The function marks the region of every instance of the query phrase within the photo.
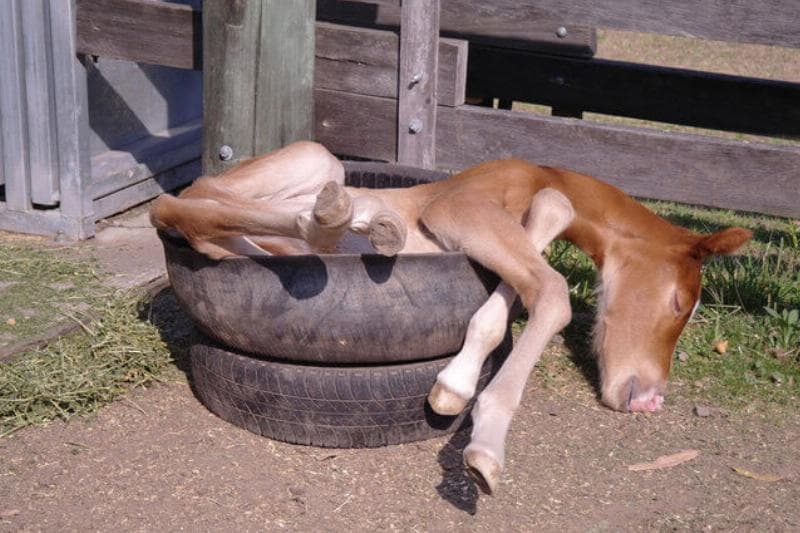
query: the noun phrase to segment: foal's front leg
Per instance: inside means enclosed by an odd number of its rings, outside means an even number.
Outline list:
[[[529,313],[529,321],[511,353],[493,380],[479,396],[472,413],[473,427],[470,444],[464,450],[465,463],[481,487],[490,494],[494,491],[503,468],[506,437],[513,414],[519,404],[528,377],[550,338],[567,324],[571,317],[568,289],[565,279],[548,265],[540,253],[546,244],[571,223],[574,213],[568,200],[557,191],[545,189],[534,196],[526,232],[507,213],[485,204],[468,205],[455,202],[436,206],[422,221],[443,241],[456,244],[472,257],[499,274],[508,287],[500,287],[497,298],[491,299],[480,311],[485,311],[483,318],[501,321],[502,329],[495,327],[483,330],[503,333],[512,296],[508,286],[519,294]],[[466,394],[473,392],[478,369],[488,353],[496,344],[491,338],[488,342],[477,334],[471,339],[468,332],[468,345],[450,365],[450,376],[457,376]],[[450,222],[458,211],[474,220],[465,232]],[[439,391],[432,391],[436,403],[444,397],[447,407],[454,389],[447,391],[450,397],[442,395],[442,381],[438,381]],[[471,329],[483,328],[476,319],[469,324]]]
[[[505,282],[501,282],[486,302],[471,318],[462,348],[454,359],[439,374],[428,399],[433,411],[443,415],[456,415],[463,411],[469,401],[474,395],[482,366],[489,355],[502,341],[507,327],[510,309],[517,295],[513,288]],[[528,220],[526,224],[526,233],[537,253],[541,254],[549,243],[567,228],[574,218],[574,211],[568,199],[553,189],[543,189],[536,194],[532,200]]]

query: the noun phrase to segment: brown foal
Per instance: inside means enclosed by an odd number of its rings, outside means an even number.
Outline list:
[[[368,248],[386,254],[459,250],[498,274],[503,282],[471,319],[462,350],[440,374],[428,398],[433,409],[442,414],[459,414],[473,396],[482,362],[502,340],[512,303],[518,295],[530,315],[527,325],[501,369],[475,401],[471,441],[464,451],[465,463],[486,492],[494,492],[503,468],[506,434],[530,373],[549,340],[572,319],[566,280],[542,258],[542,251],[556,237],[570,241],[591,257],[600,272],[600,296],[594,338],[600,373],[602,402],[619,411],[657,411],[662,404],[677,339],[699,301],[702,262],[711,255],[733,253],[751,237],[750,231],[735,227],[711,234],[697,234],[666,222],[618,189],[586,175],[515,160],[492,161],[472,167],[443,181],[404,189],[362,189],[345,187],[343,165],[321,145],[301,141],[275,152],[249,160],[219,176],[200,178],[177,197],[162,195],[152,206],[151,219],[156,228],[177,230],[200,252],[217,259],[232,255],[273,253],[287,254],[335,251],[349,232],[368,238]]]

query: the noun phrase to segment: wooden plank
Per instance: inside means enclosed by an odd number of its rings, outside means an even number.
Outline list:
[[[51,105],[55,97],[52,91],[50,51],[50,12],[47,0],[29,0],[20,3],[23,32],[23,39],[26,98],[26,111],[29,134],[26,140],[29,158],[30,188],[31,201],[35,204],[53,206],[57,204],[59,199],[59,181],[56,166],[57,152],[54,120],[51,115]]]
[[[351,27],[320,22],[316,24],[316,45],[315,88],[346,91],[362,94],[397,98],[398,93],[399,35],[394,32]],[[441,39],[439,43],[437,98],[440,105],[463,105],[465,96],[468,49],[468,42],[461,40]]]
[[[402,21],[400,41],[399,95],[398,104],[398,142],[397,161],[402,164],[431,169],[435,168],[436,126],[439,33],[439,19],[440,9],[439,0],[404,0],[402,8]]]
[[[52,47],[53,93],[58,96],[53,100],[56,137],[58,141],[58,166],[60,201],[59,208],[63,218],[70,221],[62,230],[65,237],[72,239],[84,239],[94,235],[94,218],[92,212],[92,199],[89,193],[89,177],[90,173],[89,150],[88,98],[85,67],[76,53],[75,8],[73,3],[59,0],[48,0],[50,16],[50,35]]]
[[[461,168],[487,159],[518,157],[546,165],[569,168],[592,175],[618,186],[635,196],[787,216],[800,216],[800,147],[743,143],[693,135],[686,135],[649,130],[607,126],[579,120],[544,117],[517,112],[490,110],[468,106],[457,108],[440,108],[439,133],[441,139],[458,139],[458,142],[442,142],[437,145],[437,158],[440,166]]]
[[[96,10],[98,0],[78,0],[78,22],[79,51],[84,54],[110,57],[189,69],[200,69],[202,61],[202,32],[188,28],[200,24],[202,12],[192,12],[188,17],[189,7],[181,5],[175,13],[175,4],[149,2],[142,7],[142,0],[115,0],[122,14]],[[365,29],[320,22],[316,24],[316,52],[315,85],[321,88],[352,91],[361,94],[396,97],[399,39],[397,32]],[[463,40],[443,39],[440,43],[439,100],[442,105],[461,105],[464,101],[464,89],[466,82],[467,43]],[[145,46],[123,46],[128,41],[148,38],[149,33],[161,33],[169,35],[172,46],[153,46],[155,37]],[[132,19],[122,26],[115,23],[117,17],[144,9],[147,15],[140,20]],[[149,25],[150,30],[143,32],[139,25]]]
[[[206,3],[203,21],[204,34],[203,47],[204,64],[203,79],[205,132],[203,150],[203,173],[214,175],[254,154],[253,135],[256,115],[255,100],[261,8],[261,3],[257,0],[236,1],[232,0],[222,0]],[[227,161],[220,160],[220,151],[224,145],[232,149],[231,157]]]
[[[19,0],[8,0],[0,3],[0,72],[4,73],[0,78],[0,113],[3,119],[0,123],[0,135],[2,139],[3,154],[0,163],[3,167],[6,207],[10,210],[24,211],[31,208],[30,195],[27,141],[28,131],[25,92],[25,61],[22,38],[23,33]]]
[[[175,3],[134,0],[76,0],[76,13],[78,42],[77,49],[79,53],[184,68],[202,69],[202,29],[200,13],[189,6]]]
[[[88,224],[94,225],[94,220],[82,221],[63,216],[60,211],[56,209],[21,211],[9,210],[4,203],[0,201],[0,230],[5,231],[29,234],[50,236],[59,235],[67,236],[79,234],[85,230],[84,226]]]
[[[256,120],[253,135],[253,155],[271,151],[298,140],[310,139],[313,132],[313,93],[315,37],[314,14],[315,0],[296,0],[289,2],[282,0],[262,0],[262,14],[260,23],[259,48],[255,94],[255,106]]]
[[[190,183],[201,174],[201,163],[199,158],[170,169],[157,175],[94,201],[93,210],[97,220],[107,217],[151,199],[164,192],[169,191]]]
[[[315,140],[321,143],[334,153],[343,156],[351,156],[381,161],[396,161],[397,147],[397,100],[322,89],[316,89],[314,93],[315,111]]]
[[[796,47],[800,47],[800,21],[797,16],[797,2],[793,0],[764,0],[757,2],[749,0],[728,0],[721,2],[690,0],[649,1],[633,0],[595,0],[588,2],[581,0],[494,0],[490,2],[476,2],[472,0],[447,0],[443,6],[443,28],[450,14],[463,17],[478,28],[482,20],[518,21],[520,25],[534,21],[554,21],[557,25],[612,28],[621,30],[667,34],[716,40]]]
[[[653,130],[607,126],[583,121],[467,106],[455,107],[439,107],[438,114],[437,167],[444,170],[458,170],[485,160],[518,157],[542,164],[574,169],[592,175],[616,185],[636,196],[794,217],[800,216],[800,151],[797,147],[736,142],[694,135],[671,134]],[[337,154],[390,161],[396,133],[392,127],[396,116],[395,100],[319,90],[315,92],[317,101],[317,139]]]
[[[469,59],[468,82],[471,90],[514,100],[548,105],[556,109],[581,110],[686,125],[768,135],[800,135],[800,84],[596,59],[584,60],[557,58],[531,53],[472,46]]]
[[[596,32],[592,26],[581,26],[568,19],[548,19],[531,16],[521,10],[510,12],[495,7],[496,2],[480,2],[473,0],[442,0],[440,26],[442,36],[468,40],[474,44],[531,50],[554,54],[581,57],[592,57],[596,50]],[[317,0],[317,20],[361,27],[398,30],[401,18],[400,9],[393,5],[373,5],[345,0]]]
[[[91,196],[95,200],[136,184],[164,171],[201,157],[202,149],[202,120],[196,120],[176,128],[170,129],[137,141],[118,150],[112,150],[96,155],[91,159],[92,179]]]

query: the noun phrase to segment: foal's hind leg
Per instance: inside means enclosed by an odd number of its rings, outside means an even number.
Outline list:
[[[472,413],[473,427],[470,444],[465,448],[464,457],[468,468],[485,491],[491,493],[495,488],[503,468],[505,449],[505,440],[513,414],[519,403],[528,377],[550,338],[567,324],[571,317],[568,289],[565,279],[546,263],[524,229],[504,210],[486,203],[471,203],[464,198],[450,197],[424,214],[423,221],[428,229],[440,240],[463,250],[471,257],[494,271],[519,294],[529,313],[529,321],[511,353],[493,380],[479,396]],[[456,224],[454,220],[470,221],[466,224]]]
[[[436,383],[429,394],[429,403],[435,412],[445,415],[458,415],[474,395],[482,366],[486,358],[501,342],[506,330],[510,308],[516,297],[516,292],[506,282],[501,282],[487,301],[471,318],[462,348],[455,358],[438,374]],[[574,211],[568,199],[553,189],[543,189],[536,194],[532,200],[528,220],[525,227],[529,239],[538,253],[542,253],[547,245],[569,226],[574,217]]]

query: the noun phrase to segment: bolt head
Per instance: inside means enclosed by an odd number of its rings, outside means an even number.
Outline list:
[[[567,27],[562,26],[557,28],[556,33],[557,37],[561,38],[565,38],[567,36],[568,32],[566,28]]]
[[[221,160],[226,161],[231,160],[233,156],[233,149],[228,145],[222,145],[219,150],[219,156]]]
[[[417,118],[410,120],[408,127],[410,132],[414,134],[421,132],[423,128],[423,124],[421,120]]]

